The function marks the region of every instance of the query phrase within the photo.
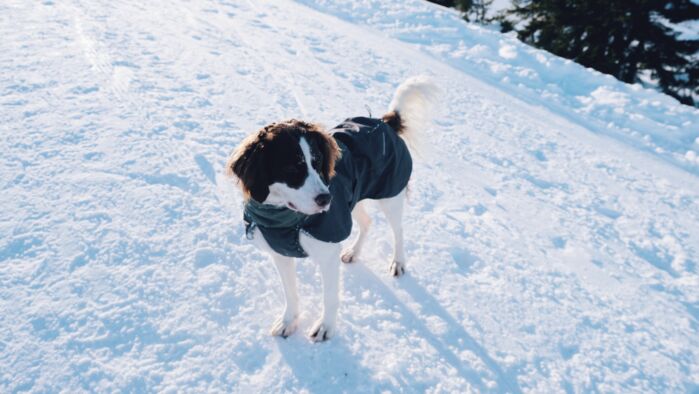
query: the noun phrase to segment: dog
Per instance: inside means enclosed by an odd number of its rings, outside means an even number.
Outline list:
[[[335,332],[339,299],[339,262],[350,263],[359,257],[371,222],[365,206],[368,200],[377,200],[393,231],[393,253],[389,271],[395,278],[405,274],[406,260],[403,242],[402,216],[407,185],[412,172],[412,158],[409,147],[417,144],[419,134],[430,126],[431,113],[438,93],[437,87],[426,76],[411,77],[397,88],[386,114],[379,119],[368,117],[350,118],[327,132],[319,125],[294,119],[271,124],[244,139],[233,151],[226,166],[228,176],[239,180],[245,199],[244,216],[246,237],[270,254],[279,274],[285,297],[285,309],[270,329],[272,335],[286,338],[296,331],[299,312],[294,258],[309,257],[319,265],[323,284],[323,314],[308,333],[313,342],[328,340]],[[359,235],[348,249],[342,250],[340,242],[348,238],[352,228],[352,218],[359,224]]]

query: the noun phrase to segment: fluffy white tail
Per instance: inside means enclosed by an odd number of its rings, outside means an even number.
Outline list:
[[[425,150],[429,145],[425,140],[427,130],[431,127],[436,108],[440,94],[440,90],[429,77],[423,76],[415,76],[409,78],[398,87],[388,108],[389,112],[397,112],[400,118],[402,129],[401,135],[414,153],[422,154],[427,153]]]

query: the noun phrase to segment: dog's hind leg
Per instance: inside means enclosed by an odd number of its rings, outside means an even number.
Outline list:
[[[275,321],[270,331],[271,335],[277,336],[281,336],[285,338],[292,334],[296,330],[299,310],[298,302],[299,303],[297,291],[296,280],[295,262],[293,258],[288,257],[272,252],[271,255],[280,277],[285,297],[286,303],[283,314]]]
[[[365,203],[360,201],[355,206],[352,212],[353,219],[356,220],[359,226],[359,233],[357,238],[354,242],[351,247],[347,248],[342,252],[341,257],[342,262],[346,263],[350,263],[356,260],[359,256],[371,223],[371,219],[366,210]]]
[[[392,229],[394,237],[394,250],[392,260],[389,271],[392,276],[399,277],[405,273],[405,257],[403,239],[403,231],[402,220],[405,195],[405,188],[401,193],[394,197],[385,199],[378,200],[379,205],[384,213]]]

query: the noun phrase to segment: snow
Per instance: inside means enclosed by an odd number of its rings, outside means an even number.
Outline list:
[[[487,27],[464,23],[459,19],[457,11],[422,2],[411,1],[404,3],[369,0],[356,1],[344,0],[299,0],[307,5],[339,16],[351,22],[369,27],[401,41],[414,44],[437,59],[454,67],[513,96],[546,108],[590,130],[623,141],[699,174],[699,167],[685,160],[685,148],[699,133],[696,108],[680,105],[675,99],[639,85],[626,84],[611,77],[519,42],[514,32],[503,35]],[[629,97],[629,102],[605,99],[611,94]],[[607,92],[600,101],[594,93],[601,87]],[[652,135],[652,141],[643,141],[642,135]]]
[[[158,1],[28,2],[12,0],[0,4],[0,151],[0,387],[1,392],[35,391],[224,391],[228,392],[343,391],[471,392],[630,391],[691,392],[699,389],[699,256],[699,112],[657,92],[626,84],[522,44],[512,37],[462,22],[455,12],[417,1]],[[405,220],[409,275],[397,281],[387,275],[391,236],[383,217],[372,210],[375,225],[360,263],[342,266],[343,289],[337,337],[315,346],[303,335],[320,312],[320,282],[313,263],[303,260],[298,268],[302,307],[300,332],[285,340],[268,336],[267,330],[282,308],[282,292],[269,258],[243,239],[241,195],[222,174],[226,156],[243,136],[272,121],[295,116],[333,126],[345,117],[383,111],[401,80],[418,73],[431,74],[446,94],[431,139],[432,154],[416,163]]]

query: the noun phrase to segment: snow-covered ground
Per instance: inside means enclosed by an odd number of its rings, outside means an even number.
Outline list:
[[[597,391],[692,392],[699,389],[699,111],[658,93],[623,83],[524,45],[509,36],[463,23],[453,11],[415,0],[388,2],[373,0],[42,1],[7,0],[0,4],[0,293],[0,392],[304,391],[507,392]],[[226,156],[242,137],[269,122],[295,116],[333,126],[347,116],[382,113],[397,83],[418,72],[432,75],[445,92],[443,108],[429,136],[432,150],[416,165],[405,222],[410,273],[397,281],[387,275],[390,234],[384,219],[374,211],[375,225],[362,262],[342,267],[343,288],[337,337],[326,343],[312,344],[303,334],[320,311],[320,282],[314,265],[306,260],[299,265],[302,331],[285,340],[268,336],[267,329],[282,309],[282,294],[273,265],[242,237],[240,193],[222,173]]]

